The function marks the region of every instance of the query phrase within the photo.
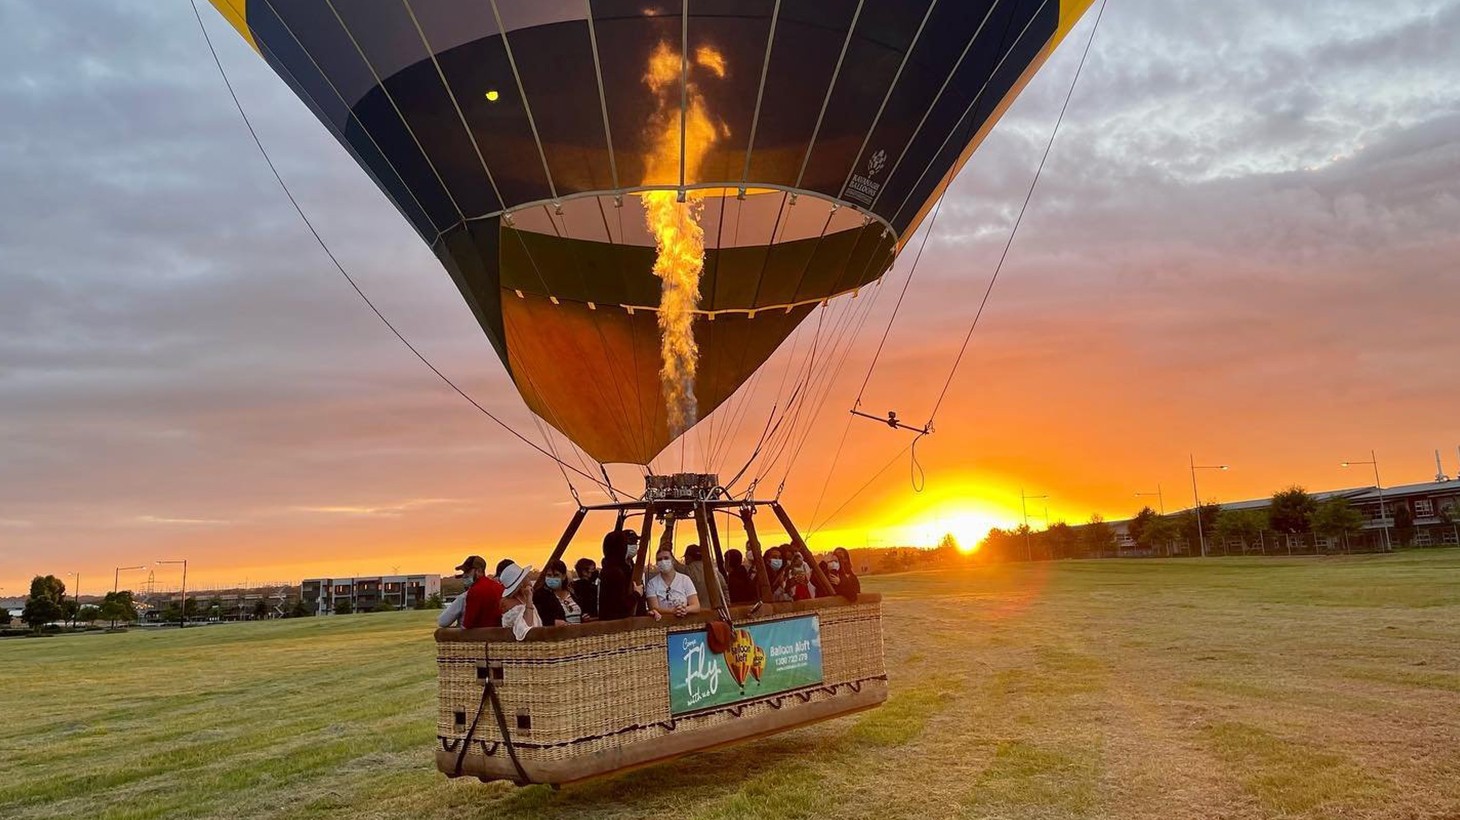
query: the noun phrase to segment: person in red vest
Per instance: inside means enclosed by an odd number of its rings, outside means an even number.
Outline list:
[[[437,620],[440,627],[455,626],[459,620],[461,628],[502,627],[502,602],[504,588],[498,580],[486,574],[486,562],[481,556],[472,555],[456,568],[466,588],[465,592],[454,600]]]

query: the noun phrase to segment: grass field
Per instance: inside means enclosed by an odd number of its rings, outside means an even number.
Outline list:
[[[0,818],[281,817],[1120,817],[1460,817],[1460,550],[1337,558],[1071,562],[865,579],[867,588],[884,592],[891,698],[884,708],[762,741],[556,791],[444,779],[433,768],[434,674],[431,613],[375,614],[177,630],[0,641]]]

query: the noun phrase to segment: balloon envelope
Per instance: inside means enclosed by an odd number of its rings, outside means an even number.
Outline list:
[[[878,280],[936,199],[1025,83],[1092,2],[1085,0],[348,0],[211,0],[337,137],[435,252],[457,285],[530,408],[600,462],[647,463],[673,439],[661,397],[655,239],[645,227],[643,190],[682,190],[695,203],[705,234],[704,271],[692,327],[700,358],[694,389],[701,419],[732,394],[818,304]],[[656,66],[669,69],[668,84],[654,81]]]

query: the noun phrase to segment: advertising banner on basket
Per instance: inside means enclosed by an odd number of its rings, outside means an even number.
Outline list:
[[[736,628],[731,646],[723,653],[714,653],[709,649],[706,631],[670,632],[667,640],[671,713],[677,715],[820,684],[823,679],[819,618],[815,614],[751,624]]]

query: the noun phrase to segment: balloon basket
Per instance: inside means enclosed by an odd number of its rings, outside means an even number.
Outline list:
[[[754,562],[762,601],[750,606],[727,606],[713,572],[706,575],[711,599],[706,611],[678,619],[643,617],[534,629],[520,642],[506,629],[437,629],[435,636],[438,654],[437,767],[448,776],[558,785],[631,769],[722,746],[739,743],[878,706],[887,698],[879,594],[863,593],[854,600],[831,596],[792,602],[772,602],[753,520],[758,509],[770,507],[795,549],[803,551],[819,589],[831,588],[779,502],[719,498],[702,480],[649,485],[642,500],[579,508],[549,559],[560,558],[590,513],[612,514],[619,530],[641,515],[640,543],[651,544],[656,521],[673,531],[676,521],[693,521],[700,541],[719,563],[722,554],[714,513],[737,513],[745,524],[747,562]],[[727,615],[730,622],[729,644],[717,647],[709,625]],[[636,578],[645,564],[646,548],[638,551]]]

